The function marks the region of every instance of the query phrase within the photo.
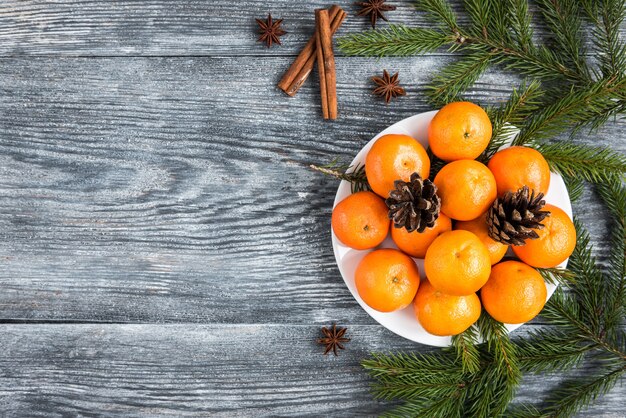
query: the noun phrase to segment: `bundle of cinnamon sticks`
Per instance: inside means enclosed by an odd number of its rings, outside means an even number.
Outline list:
[[[279,82],[277,86],[290,96],[294,96],[311,73],[317,59],[320,84],[323,119],[336,119],[337,113],[336,74],[334,55],[332,44],[332,35],[339,29],[347,14],[336,4],[327,9],[319,9],[315,11],[315,18],[316,26],[315,33],[310,39]]]

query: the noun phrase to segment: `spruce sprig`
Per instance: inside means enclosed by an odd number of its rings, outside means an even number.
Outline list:
[[[446,66],[434,77],[432,85],[426,87],[426,93],[432,103],[438,106],[444,105],[450,102],[460,100],[461,96],[479,77],[488,67],[493,56],[492,52],[486,51],[477,51],[465,57]]]
[[[452,344],[457,356],[457,360],[461,365],[463,373],[477,373],[480,369],[480,353],[477,347],[478,341],[478,335],[476,327],[472,326],[462,333],[452,337]]]
[[[583,80],[591,80],[590,70],[584,58],[585,52],[582,36],[582,20],[579,11],[580,5],[578,0],[538,0],[539,7],[544,18],[551,30],[551,37],[555,44],[555,49],[565,63],[576,71]]]
[[[567,178],[574,178],[578,177],[590,182],[601,184],[610,180],[615,177],[623,177],[626,172],[626,156],[607,148],[575,144],[567,142],[537,143],[533,142],[528,144],[539,151],[548,162],[552,171],[556,172]]]
[[[337,158],[325,165],[320,166],[312,164],[309,167],[314,170],[337,179],[347,181],[351,184],[351,192],[354,193],[361,191],[371,190],[365,172],[365,165],[359,164],[353,167],[351,165],[342,163]]]
[[[518,89],[514,89],[507,101],[499,107],[488,109],[493,128],[491,140],[480,159],[481,161],[486,162],[504,145],[511,140],[513,136],[517,134],[519,130],[518,126],[522,126],[529,117],[537,110],[540,103],[539,99],[543,93],[539,82],[533,81],[529,83],[524,82]]]
[[[454,40],[454,36],[436,30],[420,28],[410,28],[405,26],[395,25],[390,25],[384,29],[367,31],[349,35],[338,40],[338,47],[350,55],[355,55],[375,57],[394,56],[409,56],[421,54],[433,51],[447,44],[451,44]]]

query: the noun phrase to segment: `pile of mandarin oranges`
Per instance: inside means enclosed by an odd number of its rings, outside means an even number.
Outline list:
[[[553,268],[566,260],[574,250],[576,239],[575,227],[564,210],[548,203],[542,208],[550,213],[543,221],[544,227],[537,230],[538,238],[525,241],[524,245],[509,246],[491,238],[488,233],[487,212],[497,198],[507,192],[516,192],[525,186],[537,193],[547,193],[550,183],[550,168],[541,153],[528,147],[512,146],[496,152],[486,165],[476,160],[485,150],[491,140],[492,126],[487,114],[481,107],[469,102],[454,102],[440,109],[429,124],[428,141],[431,153],[447,163],[432,180],[441,201],[441,210],[433,226],[421,232],[395,227],[391,221],[385,200],[393,189],[395,180],[408,181],[413,173],[418,173],[423,180],[429,177],[431,163],[427,152],[417,140],[407,135],[392,134],[382,136],[375,142],[366,156],[365,171],[371,191],[356,192],[337,204],[332,213],[332,228],[337,238],[346,246],[359,250],[370,250],[357,265],[354,279],[357,291],[367,305],[380,312],[393,312],[413,305],[416,318],[426,331],[436,336],[448,336],[461,333],[477,321],[483,308],[497,321],[512,324],[523,323],[533,318],[542,310],[547,298],[546,284],[536,268]],[[414,258],[424,259],[425,280],[421,281]],[[398,249],[379,248],[389,234]]]

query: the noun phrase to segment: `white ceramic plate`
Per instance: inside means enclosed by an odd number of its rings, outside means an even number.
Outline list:
[[[356,268],[362,257],[371,250],[360,251],[344,246],[332,232],[332,243],[337,263],[342,276],[347,286],[356,300],[371,317],[391,331],[405,338],[423,344],[442,347],[451,345],[451,337],[442,337],[433,335],[425,331],[415,317],[412,304],[402,310],[390,313],[381,313],[367,306],[357,293],[354,281],[354,275]],[[438,111],[431,111],[412,116],[393,125],[378,134],[359,152],[352,162],[352,166],[365,163],[365,158],[372,145],[380,136],[391,133],[408,135],[419,141],[424,147],[428,149],[427,129],[431,120]],[[560,175],[552,172],[549,191],[545,197],[546,202],[554,205],[564,210],[572,219],[572,211],[568,193],[565,185]],[[339,186],[334,203],[334,206],[351,194],[350,182],[342,181]],[[379,248],[397,248],[389,236]],[[414,259],[420,271],[420,275],[424,278],[423,259]],[[556,289],[555,285],[547,284],[548,299]],[[511,324],[506,326],[510,333],[523,324]],[[564,268],[567,264],[567,260],[558,266]]]

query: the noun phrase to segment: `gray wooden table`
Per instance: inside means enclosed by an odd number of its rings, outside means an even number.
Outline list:
[[[295,98],[288,98],[274,86],[313,29],[313,9],[329,5],[323,1],[135,0],[102,1],[78,0],[3,0],[0,4],[0,398],[1,416],[119,415],[123,416],[202,415],[376,415],[388,406],[371,398],[368,379],[358,363],[372,351],[429,350],[392,334],[372,320],[351,297],[336,268],[330,242],[330,214],[337,182],[307,170],[308,163],[324,163],[336,156],[350,159],[373,135],[391,123],[430,108],[422,93],[433,72],[454,58],[446,52],[406,59],[337,58],[340,119],[334,122],[321,121],[316,77],[309,81]],[[493,70],[480,79],[467,97],[483,105],[503,101],[519,78]],[[575,206],[575,213],[586,220],[599,253],[607,248],[605,213],[591,189]],[[399,72],[409,95],[387,106],[372,96],[370,77],[385,68]],[[335,322],[349,327],[350,344],[340,357],[324,356],[315,341],[321,326]],[[285,20],[284,46],[268,50],[256,42],[254,19],[270,12]],[[583,140],[626,152],[625,122],[615,122]],[[532,402],[557,383],[558,375],[526,377],[518,399]],[[618,388],[585,414],[589,416],[623,416],[625,388]],[[388,15],[396,23],[425,25],[408,1],[394,1],[399,10]],[[356,18],[350,1],[342,3],[350,15],[340,33],[345,34],[367,28],[367,19]],[[519,329],[519,335],[542,326],[540,319]]]

